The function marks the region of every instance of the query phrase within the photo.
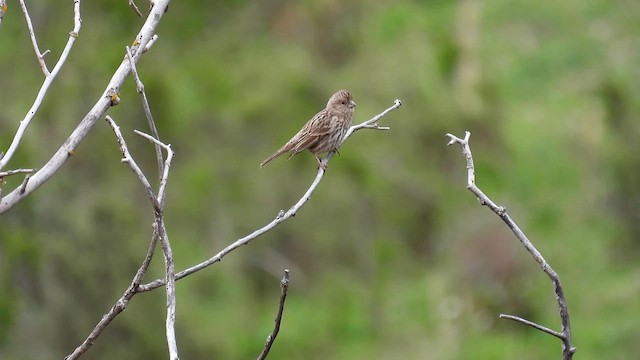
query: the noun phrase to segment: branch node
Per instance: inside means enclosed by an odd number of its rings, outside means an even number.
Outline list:
[[[21,195],[25,193],[27,185],[31,177],[30,173],[29,175],[26,175],[25,178],[22,183],[20,187],[19,193],[21,194]]]

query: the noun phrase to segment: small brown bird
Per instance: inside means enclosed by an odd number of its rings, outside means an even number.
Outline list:
[[[335,151],[340,146],[344,136],[348,130],[352,125],[352,120],[356,104],[353,100],[351,93],[345,90],[339,90],[331,97],[327,103],[326,108],[319,112],[305,124],[301,130],[283,146],[260,164],[261,168],[275,158],[287,152],[291,152],[290,157],[307,149],[313,154],[321,168],[325,169],[326,166],[318,156],[320,154]]]

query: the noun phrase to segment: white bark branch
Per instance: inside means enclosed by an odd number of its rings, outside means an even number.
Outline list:
[[[0,172],[0,181],[5,177],[18,174],[28,174],[32,173],[36,171],[36,169],[13,169],[15,170],[1,171]]]
[[[112,100],[110,94],[118,92],[131,70],[129,59],[125,57],[109,82],[105,90],[98,100],[72,133],[46,164],[34,174],[23,192],[16,189],[0,199],[0,214],[4,213],[34,191],[55,174],[73,153],[79,144],[100,118],[102,118],[112,104]],[[135,39],[132,49],[134,61],[139,61],[140,57],[148,48],[149,44],[170,0],[157,0],[155,5]],[[6,165],[16,148],[26,126],[22,124],[11,146],[11,154],[7,153],[0,161],[0,170]],[[76,24],[80,24],[79,9],[79,0],[73,0],[78,10]],[[69,40],[78,36],[75,30]],[[51,76],[44,81],[49,81]],[[56,71],[55,67],[52,73]]]
[[[24,0],[20,0],[20,4],[25,17],[28,29],[34,50],[42,71],[46,78],[50,73],[44,60],[44,56],[51,51],[47,50],[43,53],[41,53],[39,48],[31,20]]]
[[[74,28],[69,34],[69,38],[65,47],[58,61],[49,74],[45,64],[42,72],[45,72],[45,79],[40,89],[32,106],[24,118],[20,123],[12,142],[5,154],[0,160],[0,171],[4,168],[14,155],[25,132],[31,121],[39,109],[50,86],[62,67],[65,63],[73,45],[78,37],[82,22],[80,16],[80,0],[74,0]],[[44,63],[44,60],[41,59],[43,55],[39,53],[28,14],[25,6],[23,8],[36,50],[38,58]],[[1,203],[0,205],[0,213],[3,212]],[[20,3],[24,5],[23,1]]]
[[[129,60],[133,77],[136,84],[136,91],[140,94],[142,103],[146,118],[148,122],[151,133],[155,138],[159,140],[159,136],[155,122],[153,118],[146,94],[144,86],[138,74],[136,66],[132,56],[130,48],[127,45],[126,50],[127,57]],[[156,156],[158,165],[159,176],[162,176],[163,172],[162,168],[163,166],[163,160],[161,146],[157,143],[155,143]]]
[[[450,140],[447,145],[459,144],[466,160],[467,170],[467,188],[477,197],[481,204],[488,207],[506,223],[529,253],[530,253],[538,265],[549,278],[554,286],[554,290],[559,309],[562,331],[557,332],[527,320],[511,315],[500,314],[500,318],[506,318],[526,324],[544,332],[548,333],[561,339],[562,343],[563,360],[570,360],[577,349],[572,344],[570,322],[567,304],[563,289],[559,277],[511,217],[507,213],[505,208],[496,204],[476,186],[474,163],[469,144],[470,132],[466,131],[464,139],[459,138],[451,134],[445,134]]]

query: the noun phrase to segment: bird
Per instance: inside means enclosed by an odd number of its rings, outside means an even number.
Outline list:
[[[261,163],[259,167],[262,167],[277,157],[285,153],[290,152],[289,158],[296,154],[308,149],[314,156],[318,164],[319,168],[326,169],[326,164],[320,159],[319,154],[336,151],[341,144],[346,133],[352,125],[352,121],[356,105],[350,92],[346,90],[340,90],[331,96],[327,103],[325,108],[319,112],[308,121],[297,134],[296,134],[284,145]]]

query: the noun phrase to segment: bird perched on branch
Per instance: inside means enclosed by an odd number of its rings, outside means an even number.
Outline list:
[[[294,155],[308,149],[314,156],[318,162],[318,166],[325,169],[327,165],[319,158],[319,154],[336,151],[341,144],[345,134],[352,125],[352,120],[356,104],[353,100],[351,93],[345,90],[339,90],[329,99],[325,108],[319,112],[304,125],[300,131],[283,146],[260,164],[261,168],[275,158],[285,153],[290,152],[289,158]]]

